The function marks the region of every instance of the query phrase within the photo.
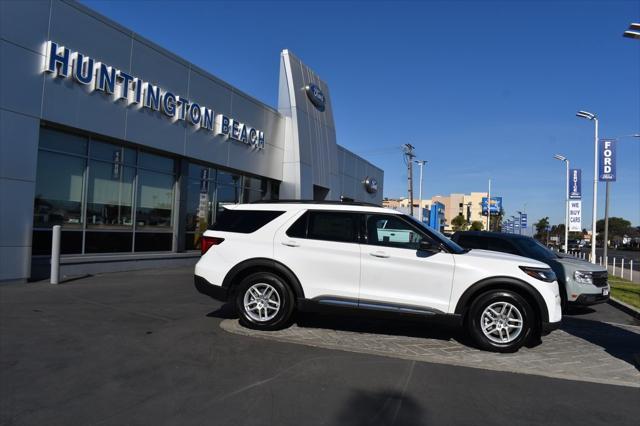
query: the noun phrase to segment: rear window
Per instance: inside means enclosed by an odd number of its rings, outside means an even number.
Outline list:
[[[209,229],[219,231],[241,233],[251,233],[256,231],[284,213],[283,211],[249,210],[244,210],[226,209],[218,214],[216,221]]]

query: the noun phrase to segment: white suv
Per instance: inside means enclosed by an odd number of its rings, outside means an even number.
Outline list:
[[[560,298],[555,274],[547,265],[525,257],[481,250],[465,250],[452,241],[408,216],[395,211],[365,204],[330,202],[302,202],[286,201],[229,206],[219,214],[216,222],[202,237],[202,256],[195,268],[195,284],[199,291],[220,300],[235,302],[243,326],[264,330],[273,330],[288,326],[295,310],[355,309],[414,316],[453,318],[466,327],[478,346],[484,349],[503,352],[515,351],[529,340],[558,327],[561,320]]]

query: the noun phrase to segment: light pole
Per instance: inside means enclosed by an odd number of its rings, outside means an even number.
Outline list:
[[[416,162],[419,166],[420,168],[419,187],[419,220],[422,224],[423,218],[422,195],[423,175],[423,168],[424,164],[428,161],[424,160],[415,160],[415,164]]]
[[[596,264],[596,228],[597,206],[597,195],[598,173],[598,119],[596,115],[587,111],[581,110],[576,113],[576,116],[582,118],[590,120],[594,122],[594,170],[593,193],[592,231],[591,254],[591,263]]]
[[[568,159],[564,156],[558,154],[554,155],[555,159],[565,162],[566,168],[566,181],[565,188],[566,192],[565,203],[565,232],[564,245],[565,249],[564,250],[566,254],[568,251],[568,243],[569,221],[569,177],[570,163]]]
[[[488,187],[487,208],[487,232],[491,232],[490,225],[491,205],[491,179],[489,179],[488,182]]]
[[[628,30],[623,33],[624,37],[636,39],[640,39],[640,23],[631,23]]]

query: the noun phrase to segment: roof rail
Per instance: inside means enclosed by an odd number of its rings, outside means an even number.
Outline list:
[[[315,200],[293,200],[281,199],[279,200],[260,200],[251,202],[248,204],[272,204],[270,203],[279,204],[303,204],[336,205],[362,206],[377,207],[382,207],[381,205],[370,203],[365,202],[345,201],[339,201],[323,200],[319,201]]]

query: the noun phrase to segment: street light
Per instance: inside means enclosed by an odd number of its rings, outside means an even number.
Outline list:
[[[624,37],[636,39],[640,39],[640,23],[631,23],[629,27],[629,30],[625,31],[623,34]]]
[[[576,113],[576,116],[593,121],[595,130],[594,137],[594,170],[593,193],[592,231],[591,254],[591,263],[596,264],[596,228],[597,206],[597,194],[598,172],[598,119],[596,115],[587,111],[581,110]]]
[[[566,254],[568,251],[568,243],[569,211],[569,174],[570,162],[566,157],[559,154],[555,154],[554,157],[557,160],[565,162],[566,166],[566,183],[565,187],[566,191],[565,206],[565,241],[564,245]]]
[[[419,192],[419,220],[422,224],[423,220],[423,215],[422,198],[422,194],[423,172],[423,165],[428,162],[425,160],[414,160],[420,167],[420,171]]]

